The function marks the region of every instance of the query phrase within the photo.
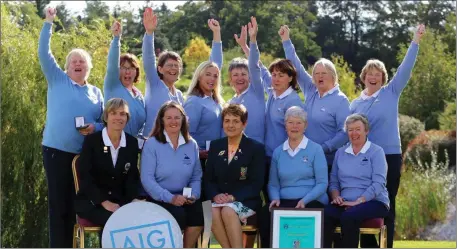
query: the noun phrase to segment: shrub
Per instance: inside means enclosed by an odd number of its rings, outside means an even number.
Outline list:
[[[454,197],[452,194],[454,190],[456,181],[454,171],[448,170],[447,166],[448,162],[438,162],[438,157],[436,152],[431,152],[431,163],[423,162],[417,159],[417,164],[411,164],[406,172],[402,174],[402,179],[396,200],[396,238],[407,240],[414,239],[418,239],[419,234],[429,225],[446,219],[448,203],[452,201]],[[446,159],[449,159],[446,153]]]
[[[399,114],[399,127],[401,143],[402,153],[404,153],[410,141],[417,137],[420,133],[424,131],[424,124],[419,120],[413,117],[412,117],[405,115]]]
[[[446,105],[444,112],[440,114],[438,118],[440,126],[440,129],[445,130],[455,130],[456,128],[456,103],[454,102],[447,102]]]
[[[432,162],[432,156],[434,152],[436,152],[437,158],[438,163],[447,163],[447,166],[453,166],[457,163],[455,162],[456,154],[456,131],[447,131],[431,130],[429,131],[425,131],[411,141],[408,146],[403,156],[404,164],[405,166],[410,165],[417,165],[421,162],[425,162],[429,163]],[[449,155],[449,159],[447,162],[446,155]]]

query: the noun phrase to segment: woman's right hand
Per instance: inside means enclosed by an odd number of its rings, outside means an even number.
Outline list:
[[[199,158],[202,159],[207,159],[208,157],[208,150],[199,150]]]
[[[343,198],[340,196],[338,196],[334,198],[333,199],[331,203],[332,204],[338,205],[342,205],[344,202]]]
[[[149,8],[146,8],[143,14],[143,23],[147,34],[150,35],[154,32],[157,26],[158,21],[157,20],[157,15],[153,12],[152,8],[148,7]]]
[[[242,48],[247,47],[247,25],[243,25],[245,26],[241,26],[241,31],[240,36],[239,38],[237,34],[234,34],[234,37],[238,45]]]
[[[254,43],[256,42],[256,38],[258,31],[258,26],[256,20],[256,18],[251,16],[251,22],[248,23],[248,31],[250,39],[250,42]]]
[[[216,195],[213,199],[213,201],[217,203],[218,204],[223,204],[227,203],[231,201],[228,195],[223,193]]]
[[[290,31],[287,25],[282,25],[279,30],[278,33],[281,38],[282,42],[289,40],[290,40],[290,34],[289,36]]]
[[[46,16],[45,21],[49,23],[53,23],[54,20],[56,16],[57,11],[56,8],[54,8],[48,7],[45,11]]]
[[[118,37],[120,37],[122,33],[122,28],[121,24],[117,21],[114,21],[112,25],[111,29],[113,36]]]
[[[186,203],[187,199],[184,196],[180,195],[174,195],[172,199],[171,204],[175,206],[182,206]]]
[[[280,200],[272,200],[270,204],[269,209],[271,212],[271,208],[276,206],[277,207],[281,206],[280,205]]]
[[[119,204],[114,203],[110,201],[106,200],[107,201],[103,201],[101,204],[107,211],[114,212],[118,209],[120,208]]]

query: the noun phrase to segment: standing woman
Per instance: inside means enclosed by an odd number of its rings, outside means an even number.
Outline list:
[[[398,105],[400,96],[410,77],[415,63],[419,48],[419,43],[425,31],[425,25],[419,25],[412,41],[403,61],[391,80],[387,85],[388,75],[384,63],[376,59],[368,60],[361,73],[360,77],[366,88],[357,99],[353,100],[350,107],[352,113],[356,113],[365,114],[370,122],[371,130],[368,137],[372,142],[377,144],[382,147],[385,153],[388,166],[387,177],[387,189],[389,194],[390,206],[389,214],[386,219],[387,231],[387,245],[390,249],[393,245],[395,217],[395,200],[398,190],[400,182],[402,161],[401,148],[398,120]],[[376,246],[376,242],[374,236],[363,236],[362,243],[369,243],[365,246]],[[371,241],[364,241],[366,239]]]
[[[92,64],[90,56],[87,52],[81,49],[74,49],[67,55],[64,70],[59,67],[50,49],[50,42],[52,31],[52,24],[56,14],[56,8],[46,8],[46,20],[41,31],[38,49],[38,55],[42,70],[48,83],[46,124],[43,136],[43,158],[48,187],[49,229],[50,247],[72,247],[73,229],[75,221],[75,213],[73,203],[75,192],[71,165],[74,156],[80,152],[85,136],[103,128],[101,121],[103,109],[103,98],[101,90],[87,82]],[[82,121],[87,128],[76,130],[76,120]]]
[[[323,58],[319,59],[313,66],[312,76],[306,71],[297,55],[289,36],[289,28],[284,24],[278,32],[282,40],[283,46],[287,59],[291,60],[297,70],[297,76],[299,85],[305,97],[305,109],[308,115],[308,127],[305,134],[308,138],[317,143],[320,144],[326,156],[327,163],[329,168],[328,172],[331,172],[331,167],[336,150],[348,142],[348,138],[343,129],[345,120],[349,113],[349,101],[347,97],[339,88],[337,71],[334,65],[330,60]]]
[[[223,134],[221,117],[222,105],[224,101],[221,95],[221,79],[220,70],[222,66],[222,51],[220,25],[217,20],[211,19],[207,21],[209,27],[213,32],[213,46],[219,44],[217,53],[212,51],[216,56],[212,55],[209,61],[202,62],[195,71],[191,82],[187,92],[187,98],[184,104],[184,108],[189,119],[189,128],[191,136],[196,140],[200,150],[200,159],[202,159],[202,166],[204,167],[203,161],[207,159],[208,151],[205,146],[207,142],[220,138]]]
[[[112,98],[121,98],[127,101],[130,109],[130,117],[128,122],[125,127],[125,132],[137,138],[141,133],[146,119],[146,115],[144,99],[142,94],[134,85],[140,79],[140,73],[139,62],[135,55],[129,53],[120,55],[120,38],[122,34],[122,26],[117,20],[113,24],[111,29],[113,36],[108,56],[108,60],[107,71],[105,76],[104,87],[105,102]]]
[[[163,104],[169,100],[174,101],[182,105],[184,104],[184,100],[182,92],[175,87],[175,83],[177,82],[182,71],[183,65],[182,59],[176,52],[170,51],[165,51],[159,55],[157,63],[156,60],[154,45],[154,32],[157,26],[157,16],[153,13],[152,8],[146,8],[144,14],[143,21],[146,32],[143,38],[143,43],[142,48],[144,64],[143,64],[146,76],[146,84],[145,101],[147,117],[143,134],[150,134],[158,111]],[[217,31],[213,30],[213,40],[210,60],[216,62],[220,67],[222,64],[222,45],[220,37],[220,27]],[[218,22],[211,19],[211,22]]]
[[[246,220],[249,216],[255,214],[251,211],[258,212],[262,203],[260,195],[264,178],[265,153],[264,146],[256,141],[243,135],[243,131],[246,126],[248,118],[248,113],[244,105],[230,104],[222,110],[223,127],[226,137],[212,141],[210,146],[206,168],[204,175],[205,187],[205,193],[208,199],[213,200],[212,217],[212,231],[216,238],[223,248],[242,248],[242,231],[241,222]]]
[[[112,214],[122,206],[136,200],[139,194],[140,178],[138,168],[138,143],[136,138],[123,131],[130,118],[129,108],[126,100],[119,98],[112,98],[107,103],[103,115],[103,119],[106,126],[103,130],[90,135],[85,138],[79,161],[78,173],[79,177],[80,189],[77,195],[75,203],[75,208],[79,216],[88,220],[100,226],[104,226]]]
[[[145,143],[141,160],[141,180],[146,191],[149,195],[148,200],[161,206],[170,212],[177,221],[181,229],[184,230],[184,248],[194,247],[202,230],[204,225],[202,204],[200,200],[202,171],[199,159],[199,150],[196,142],[190,136],[188,129],[188,123],[182,106],[173,101],[167,101],[161,108],[158,113],[154,128],[149,138]],[[184,196],[184,188],[190,187],[191,191],[190,196]]]
[[[229,69],[229,74],[230,86],[235,90],[235,96],[229,100],[229,104],[243,104],[246,108],[249,114],[249,116],[245,132],[248,137],[252,138],[261,143],[264,144],[265,120],[265,96],[262,81],[258,79],[253,79],[251,83],[248,62],[248,60],[243,58],[235,58],[230,62]],[[236,41],[242,46],[246,46],[247,32],[247,26],[243,26],[241,32],[240,38],[235,36]]]

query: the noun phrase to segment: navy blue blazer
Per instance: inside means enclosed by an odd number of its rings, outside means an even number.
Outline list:
[[[243,134],[238,150],[229,164],[228,162],[228,138],[226,137],[212,141],[209,149],[204,176],[204,188],[207,199],[212,200],[217,195],[221,193],[227,193],[234,196],[236,200],[242,203],[253,210],[257,210],[261,205],[261,200],[260,193],[264,183],[265,167],[265,150],[264,145],[248,137]]]

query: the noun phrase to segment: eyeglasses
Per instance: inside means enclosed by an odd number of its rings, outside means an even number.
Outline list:
[[[134,67],[120,67],[121,70],[126,71],[136,71],[136,68]]]
[[[180,67],[180,65],[178,64],[166,64],[163,66],[169,69],[179,69]]]

